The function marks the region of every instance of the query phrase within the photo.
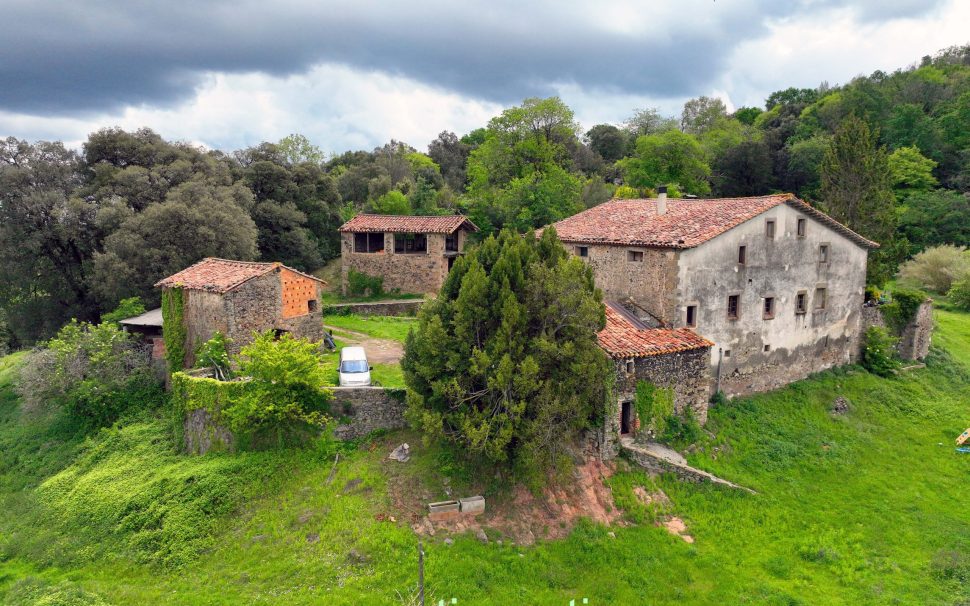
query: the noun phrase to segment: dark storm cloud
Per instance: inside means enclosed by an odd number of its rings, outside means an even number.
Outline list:
[[[631,31],[613,26],[653,11],[648,7],[608,4],[584,6],[552,1],[523,7],[521,2],[435,2],[416,5],[359,1],[298,2],[156,1],[50,3],[27,0],[0,0],[0,13],[6,23],[0,51],[0,109],[38,115],[67,114],[112,110],[131,105],[165,106],[192,95],[203,73],[258,71],[275,75],[299,74],[315,63],[328,62],[401,75],[477,98],[507,103],[552,92],[554,83],[574,83],[584,88],[663,97],[689,96],[706,90],[738,43],[765,34],[767,19],[827,9],[839,4],[833,0],[804,0],[800,2],[680,0],[675,11],[662,11],[658,18]],[[874,0],[853,4],[860,19],[880,21],[929,11],[940,1]]]

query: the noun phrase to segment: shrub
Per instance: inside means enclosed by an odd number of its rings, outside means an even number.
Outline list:
[[[98,596],[85,591],[69,581],[63,581],[57,584],[52,584],[43,580],[27,577],[14,585],[6,596],[5,603],[9,606],[109,606],[109,603]]]
[[[72,321],[47,343],[44,349],[34,352],[25,363],[17,389],[27,407],[38,408],[48,401],[63,407],[73,415],[96,426],[110,424],[128,409],[148,407],[160,403],[163,397],[162,389],[151,367],[150,350],[112,323],[94,325]]]
[[[383,285],[383,277],[379,276],[371,276],[365,273],[350,269],[348,275],[348,293],[353,296],[372,296],[376,297],[384,294]]]
[[[919,308],[926,299],[926,295],[921,291],[909,289],[897,289],[892,292],[892,301],[881,308],[882,314],[890,328],[899,336],[905,327],[914,319]]]
[[[163,336],[169,370],[173,372],[183,369],[185,361],[185,351],[187,335],[187,328],[184,317],[184,291],[179,288],[169,288],[162,292]]]
[[[212,367],[216,379],[223,381],[232,378],[232,372],[230,360],[227,350],[227,344],[232,341],[226,338],[221,332],[217,331],[213,335],[209,340],[200,345],[196,353],[196,368]]]
[[[328,384],[328,370],[318,352],[318,345],[306,339],[297,339],[286,333],[277,340],[271,331],[259,335],[240,351],[240,373],[248,378],[245,388],[239,396],[231,399],[230,405],[222,410],[222,415],[230,429],[236,432],[256,434],[267,432],[274,434],[279,442],[284,435],[310,428],[325,426],[330,420],[327,414],[332,393],[322,388]]]
[[[662,441],[676,446],[683,447],[696,443],[702,436],[702,429],[692,408],[687,407],[681,415],[673,414],[667,417],[665,430],[661,438]]]
[[[122,300],[115,310],[101,315],[101,323],[118,323],[122,320],[134,317],[145,313],[146,309],[140,298],[136,296]]]
[[[647,381],[637,381],[634,404],[641,424],[640,430],[649,432],[655,436],[661,436],[666,432],[668,418],[674,414],[674,404],[673,389],[660,388]]]
[[[862,354],[862,365],[872,373],[883,377],[890,376],[899,365],[897,354],[895,348],[898,338],[894,337],[881,327],[875,326],[868,328],[864,336],[864,348]]]
[[[926,289],[939,294],[946,294],[955,282],[960,280],[970,274],[970,259],[965,248],[946,244],[930,248],[920,253],[902,265],[898,274],[899,283],[906,286]]]
[[[951,304],[965,311],[970,311],[970,275],[953,284],[947,296]]]

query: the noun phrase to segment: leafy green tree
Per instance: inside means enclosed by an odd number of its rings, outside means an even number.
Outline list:
[[[292,165],[303,163],[309,163],[319,165],[324,161],[324,153],[317,146],[312,144],[308,138],[300,134],[292,134],[280,140],[277,144],[279,152],[285,161]]]
[[[589,147],[598,154],[607,162],[614,162],[620,159],[625,155],[628,148],[629,136],[627,132],[609,124],[598,124],[589,129],[585,135]]]
[[[831,216],[866,237],[880,243],[884,248],[870,253],[867,279],[870,284],[880,285],[894,273],[899,251],[891,246],[897,221],[893,194],[891,189],[889,164],[885,149],[877,146],[876,139],[866,122],[854,116],[845,120],[836,132],[823,160],[822,169],[822,198],[826,208]]]
[[[766,110],[770,110],[777,105],[805,105],[813,103],[818,99],[818,92],[814,89],[789,87],[789,88],[771,93],[766,100],[765,105]]]
[[[901,195],[915,191],[927,191],[935,188],[938,183],[932,172],[937,163],[921,154],[917,147],[899,147],[888,156],[888,164],[891,175],[892,186]]]
[[[734,112],[733,117],[744,125],[753,125],[758,116],[762,113],[762,109],[755,107],[740,107]]]
[[[623,125],[624,129],[630,134],[630,142],[632,143],[641,136],[658,134],[666,131],[673,130],[678,128],[678,122],[676,118],[662,115],[657,108],[648,108],[646,109],[638,109],[634,113]]]
[[[428,156],[440,167],[440,171],[446,182],[454,191],[459,192],[463,191],[466,183],[466,166],[467,160],[473,146],[460,140],[454,132],[442,131],[428,146]]]
[[[961,281],[970,274],[970,255],[965,248],[951,245],[942,245],[926,249],[901,265],[898,275],[898,280],[901,285],[919,289],[923,289],[940,294],[946,294],[955,282]]]
[[[101,315],[101,322],[118,324],[122,320],[138,316],[146,312],[146,308],[139,297],[130,297],[120,301],[118,305],[113,311]]]
[[[412,211],[408,198],[401,192],[397,190],[392,190],[378,198],[371,203],[371,211],[377,214],[392,215],[409,215]]]
[[[970,242],[970,195],[954,191],[941,189],[933,191],[919,191],[911,193],[904,199],[900,218],[899,233],[909,241],[913,254],[929,247],[944,244],[963,245]]]
[[[684,105],[681,117],[680,125],[682,130],[687,133],[699,135],[710,129],[719,121],[727,117],[727,109],[721,98],[702,96],[697,98],[688,100]]]
[[[782,180],[785,189],[795,193],[804,199],[818,200],[821,183],[820,168],[825,155],[831,144],[831,135],[822,134],[791,143],[787,150],[787,167]]]
[[[144,301],[157,302],[160,296],[152,286],[155,282],[209,256],[253,261],[257,255],[257,229],[248,212],[252,205],[252,194],[245,186],[216,187],[197,182],[189,182],[171,191],[163,203],[154,205],[130,217],[105,239],[103,251],[94,254],[91,289],[108,305],[127,297],[140,296]]]
[[[759,141],[744,141],[729,148],[716,160],[712,169],[712,181],[717,195],[727,197],[761,195],[768,192],[772,173],[772,164],[766,145]]]
[[[620,161],[627,183],[633,187],[652,188],[666,184],[676,184],[689,193],[698,194],[710,193],[710,187],[707,180],[711,171],[706,161],[704,149],[693,135],[674,130],[670,130],[654,135],[640,137],[637,141],[635,156]]]
[[[570,449],[582,431],[601,421],[612,373],[611,364],[598,346],[596,334],[605,324],[604,308],[589,266],[567,254],[550,227],[539,240],[531,233],[524,238],[508,230],[491,237],[457,261],[437,297],[422,308],[417,328],[408,336],[402,365],[408,387],[409,418],[431,438],[447,440],[460,448],[473,462],[510,467],[519,478],[537,484],[547,470],[568,466]]]

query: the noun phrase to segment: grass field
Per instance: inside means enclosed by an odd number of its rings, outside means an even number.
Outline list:
[[[565,604],[587,596],[590,604],[921,604],[953,606],[970,602],[970,456],[954,454],[953,438],[970,423],[970,315],[938,311],[935,341],[949,352],[934,351],[926,368],[884,380],[854,368],[828,372],[770,394],[735,400],[712,411],[708,428],[717,434],[689,457],[694,464],[759,491],[757,495],[679,483],[667,477],[656,480],[697,542],[689,544],[650,523],[651,516],[632,495],[633,486],[655,484],[637,471],[620,472],[611,481],[617,503],[627,508],[628,525],[609,528],[582,522],[566,539],[526,547],[479,543],[472,535],[460,536],[448,547],[441,536],[425,539],[427,584],[433,600],[456,597],[460,604]],[[49,605],[404,604],[414,588],[416,535],[393,516],[385,458],[389,437],[377,448],[321,442],[306,450],[188,457],[173,453],[163,415],[135,417],[98,433],[78,434],[58,411],[21,412],[10,387],[19,357],[0,358],[0,603]],[[426,478],[432,494],[447,463],[410,436],[415,453],[408,472]],[[839,416],[828,412],[837,395],[850,400],[849,412]],[[332,481],[328,482],[336,449],[343,449]]]
[[[371,316],[363,317],[355,315],[327,315],[322,319],[325,325],[354,331],[378,338],[389,339],[404,342],[408,333],[416,324],[416,319],[407,317]]]

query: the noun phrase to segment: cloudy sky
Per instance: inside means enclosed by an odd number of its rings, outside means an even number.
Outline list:
[[[877,69],[890,71],[951,45],[970,43],[970,3],[963,0],[660,0],[534,1],[524,8],[522,0],[379,2],[372,0],[167,0],[86,1],[0,0],[5,25],[0,52],[0,136],[60,140],[78,146],[90,131],[106,126],[151,127],[168,138],[229,150],[301,132],[327,152],[372,148],[394,137],[422,149],[439,131],[469,132],[506,107],[530,96],[561,95],[583,125],[624,120],[637,107],[655,107],[676,115],[685,99],[701,95],[719,95],[732,107],[762,104],[769,92],[790,86],[813,87],[825,80],[834,85]]]

